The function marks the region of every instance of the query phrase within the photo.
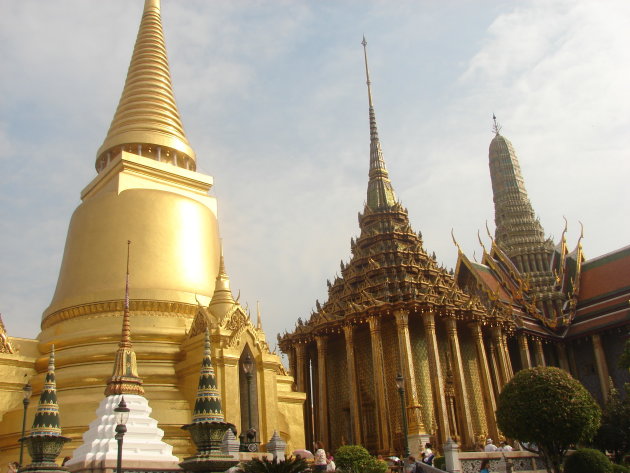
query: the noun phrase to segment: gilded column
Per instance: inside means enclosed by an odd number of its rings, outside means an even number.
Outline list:
[[[360,414],[359,409],[360,403],[358,393],[358,382],[356,372],[356,367],[354,351],[354,326],[350,325],[343,326],[345,338],[347,371],[349,378],[349,398],[353,443],[358,445],[362,443]]]
[[[437,408],[436,416],[438,420],[438,436],[439,444],[443,445],[450,436],[450,429],[447,414],[447,410],[444,392],[444,384],[441,371],[439,353],[435,329],[435,317],[433,312],[423,312],[423,319],[426,336],[426,340],[429,362],[431,387],[433,392],[434,403]]]
[[[474,340],[481,376],[483,397],[485,409],[487,425],[489,433],[493,439],[498,438],[498,429],[495,416],[496,406],[495,396],[487,357],[484,345],[483,337],[483,333],[479,322],[473,322],[469,325]]]
[[[328,415],[327,379],[326,359],[327,353],[327,336],[323,335],[316,335],[318,366],[318,392],[319,390],[318,400],[319,404],[315,408],[317,413],[318,431],[320,436],[319,440],[323,442],[326,448],[330,448],[329,438]]]
[[[531,357],[527,337],[524,333],[519,333],[517,337],[518,338],[519,350],[520,354],[521,362],[523,369],[528,369],[532,367]]]
[[[306,348],[305,344],[299,342],[295,344],[295,349],[296,369],[295,374],[296,380],[297,390],[301,392],[306,392],[306,371],[307,367],[306,354]]]
[[[556,348],[560,367],[571,374],[568,358],[566,346],[564,342],[556,343]]]
[[[417,435],[426,434],[426,430],[422,418],[421,407],[418,394],[414,364],[412,353],[408,323],[409,310],[398,310],[394,312],[397,329],[401,367],[401,373],[404,377],[408,419],[408,430],[407,435]]]
[[[381,334],[381,322],[380,317],[374,315],[369,317],[373,371],[375,387],[378,428],[378,451],[384,453],[389,453],[391,445],[390,440],[390,431],[388,417],[388,408],[385,387],[385,375],[383,353]]]
[[[535,339],[536,361],[536,366],[546,366],[543,347],[542,343],[542,339],[537,337]]]
[[[514,375],[510,356],[508,347],[507,336],[505,332],[501,329],[500,340],[500,344],[504,354],[506,366],[507,374],[508,378],[507,379],[508,381],[512,379]]]
[[[462,432],[461,431],[463,445],[473,446],[474,442],[474,437],[470,409],[468,399],[465,379],[463,371],[460,344],[457,329],[457,324],[455,318],[446,318],[446,324],[450,348],[454,365],[454,375],[456,394],[458,400],[457,404],[461,420]]]
[[[592,340],[598,376],[599,378],[603,401],[607,401],[610,389],[611,388],[609,374],[607,366],[606,359],[601,340],[601,336],[597,334],[592,335]]]
[[[489,346],[490,350],[490,357],[493,369],[492,372],[494,380],[495,393],[497,398],[505,383],[500,365],[499,364],[495,346],[491,339]]]
[[[508,364],[508,360],[506,360],[506,351],[503,344],[503,336],[502,332],[501,327],[496,326],[492,328],[492,336],[495,348],[496,354],[501,372],[503,384],[507,383],[510,379]],[[504,386],[502,384],[501,388]]]

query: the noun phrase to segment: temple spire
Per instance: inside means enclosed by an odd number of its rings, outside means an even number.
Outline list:
[[[144,390],[142,386],[142,381],[138,374],[136,356],[131,341],[130,317],[129,312],[129,272],[130,250],[131,241],[127,241],[127,260],[125,290],[122,331],[121,338],[118,349],[115,356],[114,367],[112,376],[109,380],[105,392],[106,396],[121,394],[129,394],[144,395]]]
[[[31,431],[30,436],[61,436],[61,430],[59,416],[59,408],[57,400],[55,370],[55,354],[54,345],[52,345],[49,360],[47,373],[44,381],[44,385],[40,396],[38,406],[34,418]]]
[[[221,398],[217,383],[214,369],[212,364],[211,355],[210,337],[208,329],[206,329],[205,336],[204,351],[204,355],[202,360],[196,400],[192,417],[192,423],[211,422],[224,422],[224,415],[222,409]]]
[[[145,0],[144,10],[121,98],[104,142],[97,153],[96,168],[98,173],[122,150],[179,166],[191,170],[195,169],[195,154],[186,137],[173,93],[165,43],[161,21],[159,0]]]
[[[495,135],[499,135],[502,127],[501,127],[497,121],[497,118],[493,112],[492,119],[493,117],[493,133],[494,131]]]
[[[384,160],[378,133],[373,102],[367,55],[367,42],[364,35],[362,43],[364,51],[364,55],[366,76],[366,82],[368,90],[370,133],[370,160],[369,179],[366,206],[373,210],[381,210],[389,208],[395,204],[397,200],[390,181]]]

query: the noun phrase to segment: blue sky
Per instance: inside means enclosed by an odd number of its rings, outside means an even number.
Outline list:
[[[377,119],[385,158],[397,195],[409,211],[412,227],[424,234],[425,248],[450,268],[458,256],[450,238],[451,227],[466,253],[480,255],[477,231],[485,238],[485,221],[493,229],[493,208],[487,157],[493,111],[517,150],[530,199],[547,233],[558,239],[567,216],[569,245],[575,245],[581,220],[585,227],[584,250],[589,258],[629,245],[630,97],[630,3],[624,0],[586,1],[323,1],[319,2],[163,0],[162,13],[175,93],[189,141],[197,153],[199,171],[214,176],[227,268],[234,289],[254,312],[259,299],[265,328],[272,346],[277,332],[293,327],[297,317],[308,317],[316,301],[326,299],[326,278],[333,278],[341,260],[348,261],[350,237],[358,235],[357,215],[365,200],[369,151],[368,115],[361,38],[367,37]],[[95,176],[94,156],[106,133],[121,92],[142,9],[142,0],[84,1],[0,0],[0,240],[0,311],[10,335],[34,337],[55,287],[70,215],[79,202],[79,192]]]

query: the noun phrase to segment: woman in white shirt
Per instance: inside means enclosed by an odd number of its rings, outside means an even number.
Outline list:
[[[326,454],[323,443],[321,441],[317,441],[314,445],[315,452],[314,453],[314,467],[313,472],[325,472],[327,467],[327,461]]]

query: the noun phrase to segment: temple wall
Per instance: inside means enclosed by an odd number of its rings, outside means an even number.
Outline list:
[[[343,336],[336,335],[330,337],[328,342],[327,359],[327,369],[329,412],[330,445],[325,445],[326,449],[346,443],[350,443],[351,435],[351,431],[349,407],[349,381],[347,374],[346,348]]]
[[[577,369],[576,378],[584,385],[598,402],[603,403],[603,397],[601,392],[597,369],[593,353],[593,345],[590,338],[584,338],[573,341],[572,346]]]
[[[473,432],[475,436],[484,433],[488,433],[487,421],[484,406],[483,393],[480,374],[480,366],[477,359],[476,348],[468,329],[463,325],[459,325],[460,345],[465,380],[467,389],[468,399],[472,422]]]
[[[370,335],[367,325],[364,325],[357,328],[355,332],[355,354],[357,374],[359,398],[361,402],[360,410],[362,438],[364,446],[373,451],[377,449],[377,426],[374,385],[375,387],[372,365]]]

